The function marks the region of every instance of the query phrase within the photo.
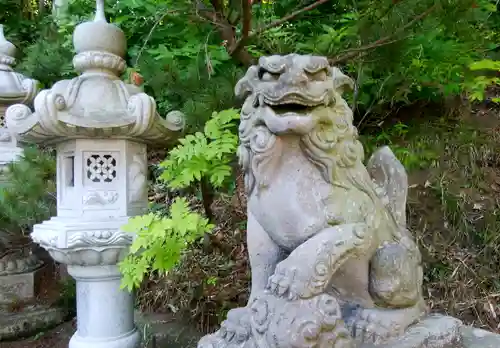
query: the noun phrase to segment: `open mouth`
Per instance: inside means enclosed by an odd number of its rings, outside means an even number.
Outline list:
[[[278,115],[284,115],[289,114],[304,115],[308,114],[317,106],[309,106],[296,103],[285,103],[287,104],[269,105],[269,107]]]
[[[278,98],[271,98],[267,97],[263,94],[259,94],[254,101],[254,107],[266,106],[273,110],[274,113],[279,116],[305,116],[310,115],[313,110],[319,106],[323,105],[327,106],[330,99],[327,94],[320,98],[307,98],[301,95],[291,94]]]

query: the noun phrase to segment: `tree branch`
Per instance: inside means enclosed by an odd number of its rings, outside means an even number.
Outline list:
[[[241,9],[242,7],[242,22],[243,20],[242,36],[233,46],[229,48],[229,52],[231,55],[240,50],[245,44],[247,39],[248,39],[251,27],[252,14],[251,11],[251,2],[248,0],[241,0],[242,2]]]
[[[318,0],[307,6],[291,13],[278,20],[250,31],[252,15],[251,10],[251,4],[249,0],[242,0],[242,8],[243,22],[242,35],[237,41],[234,32],[234,28],[223,15],[220,0],[210,0],[213,10],[209,9],[201,2],[197,0],[197,12],[204,18],[210,21],[217,26],[220,36],[227,43],[226,47],[229,54],[246,66],[253,64],[254,59],[248,51],[244,48],[247,41],[251,38],[259,35],[267,30],[280,25],[297,17],[306,12],[314,9],[331,0]]]
[[[436,9],[438,5],[434,5],[425,11],[403,26],[401,27],[392,34],[378,40],[370,44],[356,48],[346,50],[341,54],[333,58],[329,59],[329,63],[332,65],[338,64],[346,61],[352,58],[356,58],[361,57],[367,54],[369,50],[375,49],[375,48],[395,42],[396,40],[391,40],[396,36],[403,32],[407,29],[412,26],[426,17]]]
[[[230,52],[229,47],[236,47],[236,39],[234,35],[234,28],[223,15],[221,11],[222,9],[218,10],[214,7],[213,10],[206,7],[201,1],[197,1],[196,10],[202,17],[212,22],[217,28],[220,36],[226,43],[226,48],[231,56],[242,64],[246,66],[252,65],[254,61],[254,58],[243,46],[237,51]],[[219,0],[212,0],[212,6],[221,6]]]
[[[298,16],[315,8],[331,0],[319,0],[303,8],[293,12],[291,14],[287,15],[280,19],[262,27],[258,28],[254,31],[249,34],[249,38],[259,35],[265,31],[274,27],[276,27],[284,23],[293,19]]]
[[[220,1],[221,0],[211,0],[210,2],[215,10],[217,12],[221,12],[222,10],[222,5]]]
[[[250,32],[245,36],[245,34],[236,42],[234,52],[237,48],[241,48],[248,39],[252,38],[261,34],[267,30],[281,25],[286,22],[291,20],[298,16],[319,6],[331,0],[318,0],[313,3],[305,7],[295,11],[291,13],[276,21],[270,23],[264,26],[260,27],[255,30]],[[249,6],[248,1],[242,0]],[[245,22],[242,23],[245,29]],[[251,11],[250,14],[251,17]]]

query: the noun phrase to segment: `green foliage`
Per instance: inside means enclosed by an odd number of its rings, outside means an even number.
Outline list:
[[[0,0],[0,23],[6,27],[6,34],[8,34],[8,39],[19,47],[26,42],[33,42],[39,38],[37,36],[41,19],[48,4],[50,7],[50,1],[45,1],[37,4],[37,1],[19,0]]]
[[[467,91],[465,82],[468,77],[467,67],[472,63],[492,54],[494,49],[498,47],[498,16],[496,2],[488,0],[394,1],[390,0],[376,1],[351,1],[329,2],[291,23],[286,23],[263,33],[259,40],[259,44],[251,46],[252,52],[258,55],[295,52],[317,54],[337,58],[352,54],[348,60],[339,59],[338,63],[356,80],[358,87],[354,101],[357,110],[364,122],[375,124],[381,120],[377,116],[392,105],[409,105],[422,100],[438,101],[449,96],[455,96]],[[273,7],[272,13],[278,17],[290,12],[290,8],[297,5],[295,1],[284,1]]]
[[[76,314],[76,304],[77,300],[76,299],[77,295],[76,288],[76,281],[72,278],[67,278],[59,281],[60,291],[59,290],[60,295],[56,302],[57,305],[67,310],[67,318],[73,318]]]
[[[43,88],[50,88],[53,84],[62,79],[75,77],[76,75],[73,69],[72,62],[73,53],[69,47],[65,46],[66,40],[63,36],[56,33],[51,41],[42,40],[38,41],[32,45],[27,47],[25,51],[26,55],[24,60],[18,66],[16,70],[22,71],[27,76],[36,79],[41,82]]]
[[[488,59],[483,59],[483,60],[475,62],[469,65],[469,69],[474,72],[475,71],[482,71],[485,73],[478,76],[474,76],[470,78],[464,82],[464,88],[467,92],[470,100],[473,101],[483,101],[485,98],[485,92],[488,87],[494,85],[500,85],[500,78],[495,75],[492,76],[491,73],[495,74],[500,72],[500,61],[495,61]],[[492,98],[491,100],[496,103],[500,103],[500,98]]]
[[[32,147],[27,147],[19,160],[8,165],[8,170],[4,175],[4,181],[0,185],[0,244],[7,243],[7,239],[22,236],[25,232],[29,232],[33,225],[47,219],[54,214],[56,205],[55,172],[56,171],[55,160],[51,153],[47,151],[42,151]]]
[[[214,226],[206,219],[197,213],[190,211],[187,202],[184,198],[178,198],[170,205],[167,218],[159,213],[150,213],[146,215],[133,218],[123,230],[138,234],[131,248],[131,252],[121,265],[120,268],[124,276],[123,286],[130,290],[139,285],[146,274],[154,271],[165,272],[175,266],[188,246],[206,233],[210,232]],[[172,188],[185,188],[205,178],[215,187],[221,187],[225,180],[231,176],[233,170],[229,164],[233,161],[238,143],[238,138],[234,133],[235,121],[239,119],[239,112],[235,109],[230,109],[219,112],[214,112],[211,119],[205,124],[204,133],[197,132],[180,140],[180,145],[170,151],[168,157],[161,164],[163,171],[159,178]]]
[[[500,17],[496,0],[414,0],[404,1],[384,0],[380,1],[364,0],[354,2],[344,1],[328,2],[293,19],[274,26],[247,40],[245,50],[254,58],[264,55],[293,52],[318,54],[330,57],[356,80],[358,88],[352,100],[358,114],[368,124],[378,123],[380,114],[388,107],[430,100],[437,101],[466,92],[471,95],[471,99],[480,98],[482,87],[495,82],[488,78],[471,78],[467,67],[476,62],[495,58],[500,40]],[[117,2],[107,2],[106,13],[109,21],[119,25],[127,35],[128,47],[127,63],[144,77],[144,90],[156,99],[160,115],[177,108],[188,116],[188,134],[202,130],[212,110],[224,110],[235,106],[232,96],[234,84],[250,61],[244,61],[231,51],[226,31],[235,39],[242,36],[241,1],[208,2],[204,1],[190,1],[125,0]],[[70,0],[69,16],[56,21],[36,9],[37,0],[29,4],[16,4],[3,0],[5,4],[4,22],[8,23],[7,33],[24,52],[20,70],[40,80],[47,88],[58,79],[73,76],[71,65],[72,46],[71,34],[75,25],[91,16],[94,8],[94,0]],[[256,1],[252,7],[252,30],[267,25],[306,5],[303,1],[286,0],[282,1]],[[214,12],[221,14],[223,18],[213,17]],[[335,59],[350,54],[348,59]]]
[[[439,158],[439,154],[427,143],[419,139],[411,138],[411,134],[409,134],[410,127],[408,125],[398,122],[391,127],[380,131],[376,136],[364,136],[362,140],[364,144],[366,153],[371,154],[378,148],[385,145],[388,145],[405,168],[409,171],[426,168],[433,167]]]
[[[198,132],[192,135],[191,134],[180,140],[180,144],[169,152],[168,157],[160,164],[164,170],[160,177],[163,181],[167,182],[168,186],[175,189],[188,187],[196,181],[200,181],[204,178],[208,178],[210,184],[217,188],[221,187],[226,179],[231,176],[232,172],[231,162],[234,160],[238,143],[238,137],[235,133],[236,126],[235,121],[239,119],[239,111],[235,109],[230,109],[219,112],[213,112],[212,117],[205,125],[204,129],[204,133]]]
[[[123,227],[124,232],[137,233],[137,237],[132,244],[129,255],[120,265],[120,269],[123,274],[122,287],[131,290],[140,285],[145,276],[151,272],[166,272],[176,265],[187,247],[208,232],[212,230],[214,226],[198,214],[190,211],[187,200],[183,198],[177,198],[170,207],[169,216],[164,217],[153,213],[132,218],[127,225]]]

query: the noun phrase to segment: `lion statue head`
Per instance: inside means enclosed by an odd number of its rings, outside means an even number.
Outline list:
[[[277,55],[260,58],[258,64],[250,67],[243,78],[238,82],[235,88],[236,97],[245,98],[241,113],[241,121],[239,129],[240,145],[238,151],[240,162],[246,174],[246,188],[250,196],[257,184],[265,184],[266,179],[263,168],[271,162],[269,157],[274,157],[281,148],[277,136],[297,136],[303,153],[320,171],[324,179],[329,183],[349,187],[356,186],[371,196],[372,192],[369,176],[363,165],[364,151],[358,139],[357,129],[353,125],[353,113],[342,96],[345,89],[353,87],[353,81],[337,68],[330,66],[326,57],[292,54],[283,56]]]

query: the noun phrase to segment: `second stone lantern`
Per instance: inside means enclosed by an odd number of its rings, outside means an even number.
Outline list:
[[[22,148],[17,146],[17,141],[9,132],[5,126],[5,113],[8,106],[18,103],[27,105],[31,105],[36,94],[38,92],[37,87],[38,81],[28,78],[21,74],[14,71],[12,67],[15,65],[16,47],[4,37],[4,27],[0,23],[0,182],[2,179],[1,174],[7,167],[9,163],[18,159],[22,152]]]
[[[177,137],[184,126],[184,116],[179,112],[170,112],[164,120],[157,114],[155,101],[136,86],[124,83],[118,76],[125,70],[126,39],[121,29],[105,21],[103,0],[97,0],[95,20],[77,25],[73,37],[73,42],[76,53],[72,63],[80,75],[72,80],[59,81],[49,90],[42,90],[34,102],[35,112],[20,104],[9,107],[6,116],[7,127],[21,139],[40,143],[57,145],[57,216],[33,227],[32,239],[46,249],[56,261],[67,264],[69,274],[77,280],[77,330],[69,344],[69,348],[134,348],[139,346],[139,334],[134,324],[133,311],[133,295],[120,289],[121,277],[117,264],[126,255],[133,238],[131,234],[121,231],[120,227],[128,222],[129,217],[145,213],[148,205],[146,144],[166,145]]]

